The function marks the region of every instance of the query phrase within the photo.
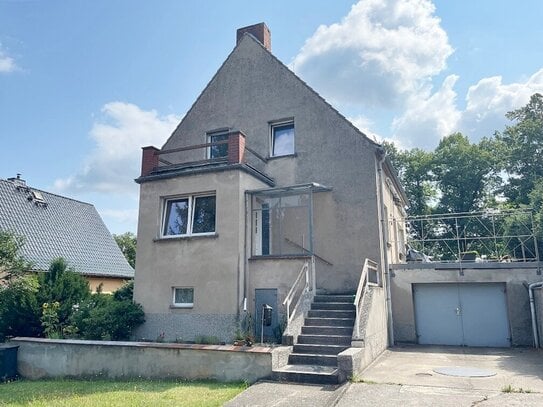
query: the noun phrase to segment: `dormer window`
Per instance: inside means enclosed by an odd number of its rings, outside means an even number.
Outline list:
[[[274,157],[292,155],[295,153],[294,144],[294,122],[292,121],[277,123],[271,125],[271,156]]]

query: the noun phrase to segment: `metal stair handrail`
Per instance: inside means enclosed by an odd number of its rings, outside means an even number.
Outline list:
[[[365,292],[368,285],[379,285],[368,281],[368,275],[370,270],[374,271],[378,275],[378,263],[367,258],[366,258],[362,269],[360,278],[354,302],[355,309],[356,313],[355,328],[356,337],[359,338],[360,336],[360,306]]]
[[[286,306],[287,316],[287,326],[291,319],[291,318],[299,301],[297,301],[294,308],[291,316],[290,307],[294,299],[294,296],[298,288],[298,286],[301,281],[305,281],[305,285],[303,289],[302,293],[310,289],[310,277],[309,273],[310,269],[308,260],[303,265],[297,277],[282,304]],[[301,298],[301,294],[298,299]]]

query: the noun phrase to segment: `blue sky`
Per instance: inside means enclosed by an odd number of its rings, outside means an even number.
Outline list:
[[[543,2],[537,0],[513,1],[461,0],[363,0],[359,2],[339,0],[281,1],[261,3],[252,1],[120,1],[98,0],[44,1],[0,0],[0,139],[3,153],[0,162],[0,178],[8,178],[20,172],[31,186],[94,203],[112,232],[136,231],[138,188],[133,179],[138,176],[142,146],[152,144],[160,147],[235,45],[235,29],[264,20],[271,29],[273,52],[352,121],[377,140],[393,140],[403,147],[434,148],[443,136],[460,130],[475,141],[505,126],[504,112],[524,105],[533,92],[543,92]]]

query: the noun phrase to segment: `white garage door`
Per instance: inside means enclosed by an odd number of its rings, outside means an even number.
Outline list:
[[[441,283],[439,284],[414,284],[413,289],[417,335],[419,344],[453,345],[499,347],[511,347],[507,310],[505,287],[504,283]]]

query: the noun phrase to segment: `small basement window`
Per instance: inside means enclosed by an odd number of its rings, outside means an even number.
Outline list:
[[[203,195],[201,196],[191,196],[169,199],[165,200],[164,209],[164,215],[162,227],[162,237],[169,237],[199,235],[207,235],[215,233],[216,208],[216,199],[215,195]]]
[[[274,157],[289,155],[294,154],[294,121],[280,123],[271,125],[271,156]]]
[[[173,287],[173,304],[175,307],[188,308],[192,308],[194,303],[194,288],[182,287]]]

